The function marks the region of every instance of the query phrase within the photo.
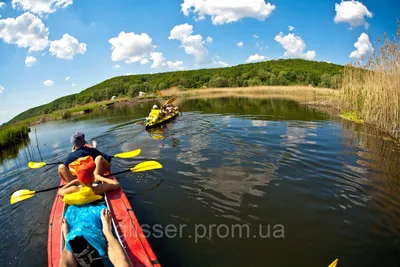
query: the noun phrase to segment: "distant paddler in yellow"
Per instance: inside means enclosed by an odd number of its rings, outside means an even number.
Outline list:
[[[153,105],[153,107],[149,115],[146,119],[146,128],[152,127],[158,124],[160,124],[178,115],[179,111],[178,107],[174,106],[172,103],[176,100],[175,98],[171,98],[160,108],[159,109],[157,105]]]

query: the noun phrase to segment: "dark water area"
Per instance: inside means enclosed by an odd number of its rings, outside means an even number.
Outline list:
[[[55,186],[59,183],[56,168],[50,166],[36,170],[27,169],[27,161],[41,161],[54,162],[64,159],[71,147],[69,137],[75,129],[84,131],[88,140],[96,140],[100,150],[110,154],[141,148],[143,152],[137,159],[113,159],[113,172],[129,168],[145,159],[155,159],[165,167],[160,170],[136,174],[124,174],[117,177],[125,191],[141,224],[151,229],[149,241],[162,266],[328,266],[335,258],[339,258],[339,266],[400,266],[400,148],[381,137],[369,128],[332,117],[325,113],[285,100],[263,99],[224,98],[223,99],[183,100],[178,103],[184,114],[163,127],[148,131],[144,129],[143,120],[154,103],[150,102],[91,113],[64,122],[50,122],[33,127],[29,144],[2,156],[0,163],[0,244],[0,266],[47,266],[47,237],[48,219],[55,192],[43,193],[15,205],[9,205],[9,195],[20,188],[37,190]],[[178,233],[174,235],[165,231],[154,231],[156,225],[157,229],[178,228]]]

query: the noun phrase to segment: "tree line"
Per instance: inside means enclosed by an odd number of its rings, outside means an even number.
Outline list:
[[[147,93],[154,93],[158,90],[164,90],[175,86],[183,90],[188,89],[234,87],[260,86],[267,85],[310,85],[315,87],[340,88],[342,79],[343,66],[324,62],[309,61],[300,59],[281,59],[249,64],[245,64],[226,68],[206,69],[150,74],[123,76],[112,78],[89,88],[79,93],[66,96],[57,99],[47,104],[30,109],[18,115],[7,123],[11,123],[23,120],[40,115],[48,114],[57,110],[67,109],[77,105],[108,100],[113,96],[122,96],[137,97],[140,91]]]

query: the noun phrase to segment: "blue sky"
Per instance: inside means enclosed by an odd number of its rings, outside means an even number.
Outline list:
[[[310,0],[297,1],[289,0],[272,1],[264,0],[160,0],[0,0],[0,123],[5,122],[26,109],[49,102],[61,96],[78,92],[109,78],[128,74],[153,73],[184,69],[220,67],[262,60],[295,57],[345,64],[363,55],[371,54],[373,47],[377,47],[377,37],[387,31],[390,37],[396,33],[396,17],[400,17],[400,0],[364,0],[360,1]],[[243,43],[242,47],[237,46],[239,42]],[[295,27],[290,32],[289,26]],[[353,47],[358,42],[358,48]]]

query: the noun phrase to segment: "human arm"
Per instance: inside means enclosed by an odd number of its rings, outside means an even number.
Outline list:
[[[68,183],[63,186],[58,192],[59,195],[62,196],[79,191],[78,184],[79,186],[79,182],[78,179],[75,179]]]
[[[120,185],[118,181],[114,179],[108,179],[98,175],[96,175],[95,178],[95,182],[98,183],[100,183],[95,187],[93,187],[94,192],[99,195],[107,192],[114,191],[120,188]]]

